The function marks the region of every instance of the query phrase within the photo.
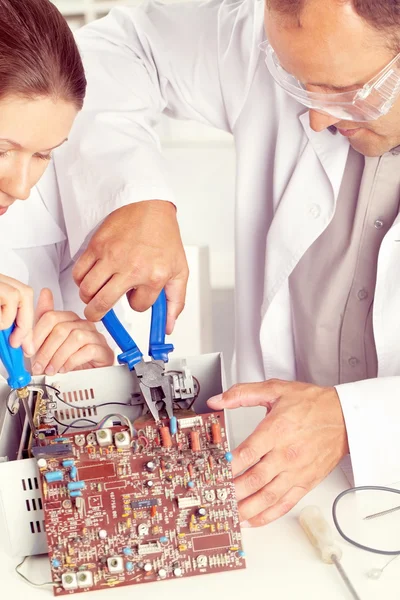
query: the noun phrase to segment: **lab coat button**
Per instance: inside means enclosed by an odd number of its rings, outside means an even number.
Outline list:
[[[309,214],[315,219],[319,218],[319,217],[321,213],[321,209],[319,205],[317,204],[311,204],[309,208]]]
[[[368,297],[368,293],[364,288],[359,290],[357,295],[358,295],[359,300],[364,300]]]
[[[358,365],[359,361],[356,357],[353,357],[349,358],[348,362],[351,367],[356,367]]]
[[[384,224],[382,220],[380,219],[376,219],[374,223],[374,227],[377,229],[381,229],[382,228]]]

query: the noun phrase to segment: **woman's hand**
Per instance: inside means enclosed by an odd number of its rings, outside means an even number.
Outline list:
[[[16,326],[10,337],[10,343],[15,349],[21,346],[26,356],[33,356],[35,349],[32,340],[32,331],[34,319],[33,294],[33,290],[28,286],[12,278],[0,274],[0,330],[8,329],[15,321]]]
[[[52,375],[56,373],[63,373],[79,369],[109,366],[114,363],[114,353],[108,345],[104,336],[98,332],[94,324],[82,319],[73,312],[65,311],[54,311],[53,297],[50,290],[43,288],[38,301],[35,317],[36,323],[33,330],[33,342],[36,353],[32,363],[32,371],[33,375],[43,374]]]

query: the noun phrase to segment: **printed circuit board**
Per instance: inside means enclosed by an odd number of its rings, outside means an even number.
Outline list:
[[[38,464],[42,487],[46,529],[55,595],[59,595],[244,568],[245,564],[230,462],[232,457],[229,451],[223,412],[200,415],[187,411],[177,412],[175,418],[157,423],[149,417],[134,424],[135,430],[119,423],[106,428],[65,435],[61,438],[49,437],[34,452]]]

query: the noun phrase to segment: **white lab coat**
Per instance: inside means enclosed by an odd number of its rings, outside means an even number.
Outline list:
[[[78,287],[74,283],[71,275],[72,265],[61,203],[53,165],[51,164],[27,200],[16,202],[0,220],[0,273],[14,278],[32,287],[34,291],[35,303],[42,288],[46,287],[52,290],[56,310],[70,310],[83,317],[84,303],[80,300]],[[5,371],[0,362],[0,375],[5,376]]]
[[[236,363],[237,381],[248,382],[271,378],[296,379],[291,304],[288,279],[299,260],[332,219],[348,153],[348,141],[327,131],[316,133],[310,129],[307,111],[276,86],[270,76],[257,45],[264,39],[263,22],[264,3],[259,0],[213,0],[171,5],[150,2],[137,9],[115,8],[108,17],[85,28],[78,36],[87,72],[89,87],[85,110],[78,118],[68,144],[56,153],[56,166],[62,193],[69,200],[65,210],[66,222],[75,224],[69,235],[73,253],[78,248],[86,231],[119,206],[144,199],[173,199],[166,170],[153,127],[161,111],[175,117],[202,121],[233,133],[237,152],[236,207]],[[346,422],[356,484],[382,484],[400,480],[400,245],[400,221],[399,217],[382,242],[379,257],[373,321],[379,367],[379,379],[337,386]]]

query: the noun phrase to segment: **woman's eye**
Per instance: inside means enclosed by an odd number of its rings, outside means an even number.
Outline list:
[[[52,157],[53,156],[49,153],[50,154],[40,154],[38,153],[34,155],[35,157],[45,161],[50,161]]]

